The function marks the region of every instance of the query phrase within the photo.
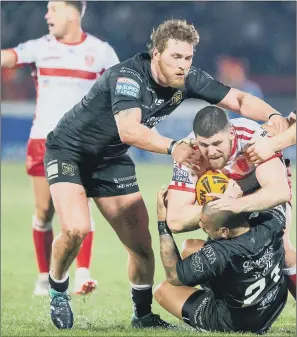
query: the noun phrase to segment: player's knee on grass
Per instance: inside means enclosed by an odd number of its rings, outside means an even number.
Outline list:
[[[153,292],[153,295],[156,301],[161,305],[163,294],[162,290],[167,286],[165,285],[169,283],[166,281],[162,281],[161,283],[157,285]]]

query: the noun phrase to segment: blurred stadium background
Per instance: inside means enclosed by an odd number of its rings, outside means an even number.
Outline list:
[[[194,24],[199,32],[201,39],[193,62],[214,76],[236,87],[264,97],[267,102],[286,115],[296,107],[296,1],[250,2],[213,2],[209,1],[177,2],[162,1],[158,2],[93,1],[87,3],[87,10],[83,22],[84,30],[110,43],[122,61],[138,52],[146,51],[146,46],[152,27],[169,18],[183,18]],[[25,159],[26,143],[34,114],[35,90],[29,67],[10,70],[1,68],[2,179],[1,183],[2,195],[1,206],[2,237],[2,335],[39,335],[58,334],[49,321],[47,300],[30,297],[36,273],[30,227],[33,204],[30,181],[25,172]],[[80,299],[73,299],[77,315],[78,329],[70,335],[114,334],[132,335],[128,327],[130,314],[129,286],[126,274],[126,257],[123,249],[112,231],[99,214],[94,210],[97,227],[93,266],[93,276],[99,280],[99,291],[84,302]],[[1,49],[12,47],[26,40],[37,38],[48,32],[44,18],[47,2],[1,1]],[[139,180],[151,217],[151,227],[156,257],[156,285],[165,276],[159,260],[157,231],[155,224],[155,195],[160,186],[170,180],[170,157],[155,155],[132,149],[132,157],[139,163],[138,170]],[[158,126],[159,132],[177,139],[184,137],[190,132],[194,114],[205,102],[190,100],[181,105],[177,111]],[[295,305],[291,299],[273,331],[277,335],[289,335],[295,332]],[[291,147],[285,154],[294,162],[294,198],[296,194],[295,168],[296,158],[296,147]],[[296,222],[293,218],[292,239],[295,245]],[[179,245],[190,234],[177,237]],[[155,312],[161,312],[165,318],[171,319],[155,305]],[[296,210],[294,199],[294,215]]]

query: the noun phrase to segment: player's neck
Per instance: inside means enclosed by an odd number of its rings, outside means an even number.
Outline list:
[[[247,232],[250,230],[250,226],[247,224],[241,227],[235,228],[230,231],[230,238],[234,238],[246,233]]]
[[[152,60],[151,63],[151,70],[152,76],[155,82],[161,86],[164,87],[168,87],[168,83],[167,85],[165,78],[162,73],[156,61]]]
[[[80,26],[75,26],[67,32],[63,37],[58,39],[59,42],[67,44],[76,44],[80,43],[83,39],[83,36],[84,34]]]

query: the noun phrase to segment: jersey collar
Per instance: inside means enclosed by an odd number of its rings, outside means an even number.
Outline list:
[[[67,45],[78,45],[82,43],[86,40],[87,36],[87,34],[86,33],[82,31],[80,41],[74,43],[70,43],[62,42],[61,39],[56,38],[56,40],[60,43]]]

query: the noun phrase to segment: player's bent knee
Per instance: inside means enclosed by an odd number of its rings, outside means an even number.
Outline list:
[[[75,226],[65,226],[65,224],[62,228],[62,234],[66,236],[71,240],[79,241],[84,239],[86,236],[90,231],[91,227],[90,225],[80,226],[81,227]]]
[[[183,259],[187,257],[195,252],[199,250],[203,247],[204,241],[205,240],[195,239],[188,239],[184,241],[182,245],[181,255]]]
[[[162,281],[159,285],[158,284],[154,290],[153,294],[156,301],[160,304],[162,300],[163,295],[163,291],[166,286],[169,283],[166,281]]]
[[[132,245],[130,248],[131,252],[132,250],[133,254],[135,254],[143,259],[150,259],[154,257],[154,253],[151,245],[151,241],[146,245],[140,244],[140,243]]]

